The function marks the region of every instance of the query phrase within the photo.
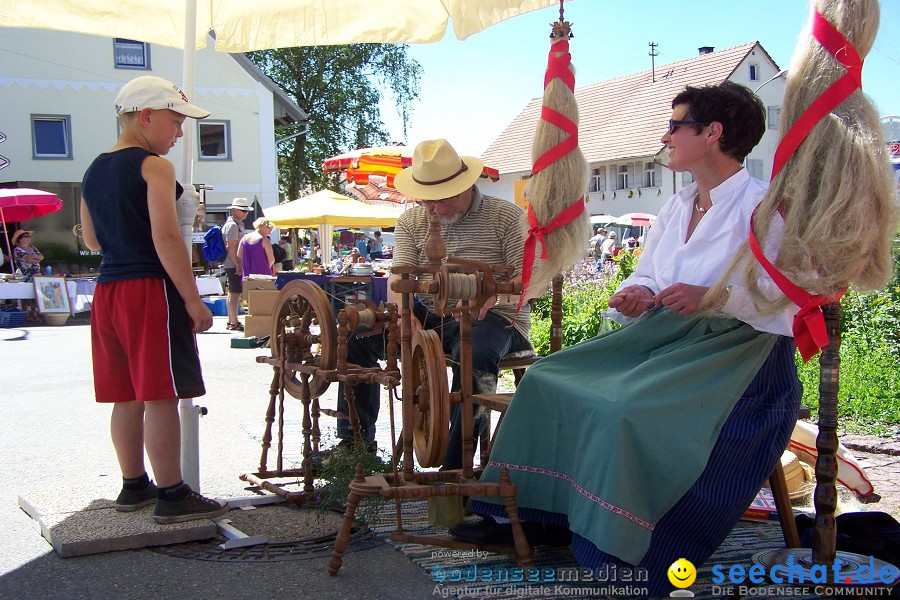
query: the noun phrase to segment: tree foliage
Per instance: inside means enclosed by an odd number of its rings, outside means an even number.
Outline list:
[[[413,101],[418,98],[421,67],[418,62],[407,56],[407,46],[402,44],[354,44],[342,46],[318,46],[265,50],[248,53],[248,58],[287,93],[309,115],[310,121],[307,132],[280,143],[278,147],[280,186],[288,199],[297,198],[300,191],[308,187],[319,189],[328,187],[336,189],[337,181],[322,172],[322,163],[326,158],[351,149],[389,143],[388,134],[384,127],[379,105],[385,90],[393,96],[404,127],[411,113]],[[286,137],[293,132],[281,130],[276,135]]]

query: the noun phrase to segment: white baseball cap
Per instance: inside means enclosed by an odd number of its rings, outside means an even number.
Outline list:
[[[186,95],[174,84],[162,78],[153,76],[141,76],[126,83],[119,92],[115,101],[117,114],[135,112],[148,108],[156,110],[169,109],[189,117],[200,119],[208,117],[211,113],[190,103]]]

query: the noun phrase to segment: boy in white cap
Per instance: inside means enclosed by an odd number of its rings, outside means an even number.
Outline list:
[[[86,247],[103,252],[92,309],[91,332],[96,401],[112,403],[111,434],[123,477],[123,488],[115,503],[118,511],[129,512],[155,503],[154,520],[163,524],[217,516],[227,511],[227,505],[199,495],[183,482],[180,464],[180,431],[178,399],[198,397],[205,393],[194,334],[210,329],[213,317],[198,294],[186,248],[177,221],[176,200],[183,192],[170,162],[162,158],[177,143],[185,117],[206,118],[210,113],[192,104],[176,85],[158,77],[141,76],[124,85],[115,100],[120,122],[119,140],[109,151],[98,156],[86,171],[82,184],[81,220]],[[159,488],[150,481],[143,464],[145,447]]]

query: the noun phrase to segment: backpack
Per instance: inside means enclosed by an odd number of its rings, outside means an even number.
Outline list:
[[[606,239],[598,236],[594,244],[593,253],[594,257],[600,257],[602,253],[601,247],[603,243]]]
[[[209,262],[220,262],[224,260],[227,255],[227,250],[225,244],[221,226],[212,226],[204,235],[204,243],[201,249],[202,256]]]
[[[278,244],[272,244],[273,256],[275,263],[281,263],[287,259],[287,254],[285,250]]]

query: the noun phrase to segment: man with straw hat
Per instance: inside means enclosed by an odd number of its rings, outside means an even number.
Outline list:
[[[394,183],[398,191],[411,198],[416,198],[418,206],[403,213],[395,229],[394,265],[412,266],[429,264],[424,248],[432,215],[437,215],[442,225],[441,231],[448,255],[495,264],[513,265],[515,279],[520,279],[525,233],[523,211],[513,203],[483,195],[475,184],[483,170],[483,162],[478,158],[459,155],[447,140],[439,139],[421,142],[415,149],[411,166],[397,174]],[[530,310],[527,304],[517,314],[516,303],[503,298],[492,306],[488,303],[478,315],[473,315],[471,338],[474,393],[495,393],[498,373],[497,363],[508,353],[529,349]],[[433,329],[442,335],[444,351],[453,357],[453,391],[461,389],[458,364],[460,347],[459,323],[451,317],[443,318],[433,312],[430,296],[417,297],[413,307],[414,327]],[[378,385],[355,385],[355,401],[363,437],[370,443],[374,442],[375,427],[380,401]],[[350,338],[348,361],[363,366],[374,366],[384,352],[383,338],[375,337]],[[451,407],[451,436],[443,469],[462,468],[462,455],[459,404]],[[338,435],[346,444],[353,443],[348,421],[338,421]],[[338,409],[347,412],[342,384],[338,393]],[[389,301],[400,304],[400,296],[392,291],[389,280]],[[476,422],[476,433],[483,423]],[[506,279],[495,274],[499,281]]]

